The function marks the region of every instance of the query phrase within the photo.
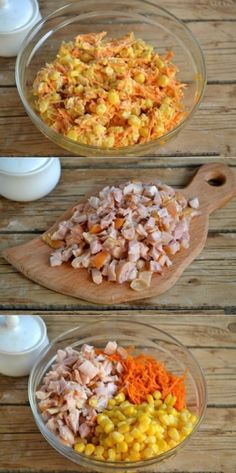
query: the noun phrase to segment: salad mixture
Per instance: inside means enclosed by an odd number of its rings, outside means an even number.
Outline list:
[[[99,460],[118,461],[137,461],[151,458],[169,450],[177,445],[189,435],[197,421],[197,417],[186,408],[185,374],[177,376],[167,371],[163,363],[159,362],[154,358],[145,354],[132,356],[132,347],[127,349],[118,346],[115,341],[109,341],[103,351],[84,344],[80,352],[69,347],[64,350],[58,350],[55,362],[44,378],[43,382],[36,394],[39,409],[48,429],[56,435],[61,442],[73,448],[78,452]]]
[[[116,148],[145,143],[160,137],[180,123],[185,115],[182,103],[184,85],[176,79],[177,68],[171,61],[173,56],[173,52],[168,52],[165,56],[161,56],[154,51],[152,46],[140,39],[136,39],[132,32],[118,39],[104,40],[106,32],[79,35],[73,41],[63,42],[55,59],[39,70],[33,84],[33,94],[35,98],[35,106],[43,121],[57,132],[81,144],[109,148]]]
[[[147,184],[135,180],[118,186],[105,187],[97,196],[92,196],[84,203],[80,203],[73,208],[72,215],[68,220],[60,222],[55,232],[43,236],[44,241],[55,249],[50,258],[50,266],[59,266],[65,262],[71,262],[72,267],[76,269],[85,268],[90,272],[94,284],[101,284],[103,279],[119,283],[130,282],[130,286],[133,290],[140,291],[150,286],[153,273],[161,274],[164,268],[172,265],[171,257],[182,249],[188,248],[190,239],[189,228],[191,219],[198,214],[199,203],[196,196],[188,201],[183,195],[169,186],[163,184],[159,181]]]

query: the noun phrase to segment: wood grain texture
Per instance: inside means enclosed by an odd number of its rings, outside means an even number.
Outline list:
[[[63,168],[61,181],[55,190],[48,196],[38,201],[24,204],[12,202],[5,199],[0,200],[1,213],[0,224],[0,250],[29,241],[35,234],[42,233],[58,219],[61,213],[76,202],[78,195],[82,197],[96,187],[100,188],[109,183],[109,184],[127,179],[142,178],[147,181],[153,178],[154,173],[163,181],[175,187],[182,187],[188,183],[196,171],[195,158],[180,158],[174,167],[170,158],[166,158],[164,162],[160,159],[140,161],[129,159],[125,168],[122,159],[117,169],[111,169],[110,163],[102,161],[98,164],[96,160],[89,160],[89,170],[86,165],[86,157],[78,160],[64,158],[62,162]],[[224,209],[217,210],[210,218],[210,233],[207,240],[206,247],[201,254],[186,271],[172,290],[158,298],[154,297],[146,301],[120,306],[123,311],[127,306],[132,311],[138,308],[142,310],[154,309],[159,313],[164,310],[202,310],[209,311],[215,308],[224,312],[232,311],[236,305],[236,293],[235,289],[236,273],[236,199],[232,199]],[[88,304],[80,300],[58,294],[34,284],[18,273],[5,260],[0,259],[0,276],[2,281],[0,287],[0,303],[2,310],[16,309],[47,310],[53,309],[68,310],[88,309]],[[200,162],[207,161],[212,162],[212,158],[199,158]],[[232,169],[235,169],[236,159],[231,158]],[[97,308],[92,304],[91,309]]]
[[[192,352],[203,368],[207,382],[209,394],[208,407],[205,418],[198,433],[191,440],[184,450],[175,457],[159,467],[158,471],[168,473],[235,473],[236,451],[236,429],[235,425],[236,415],[236,360],[235,356],[236,348],[236,325],[234,316],[222,316],[215,314],[207,316],[185,314],[177,316],[164,314],[157,317],[146,313],[144,322],[154,324],[176,337],[183,343],[191,347]],[[27,400],[27,377],[21,378],[10,378],[0,375],[0,449],[1,457],[0,472],[28,473],[31,471],[36,473],[83,472],[81,468],[72,464],[54,451],[41,436],[35,424]],[[89,314],[79,315],[73,315],[68,323],[68,316],[57,317],[57,315],[45,317],[50,339],[74,325],[85,321]],[[128,311],[123,317],[128,317]],[[112,315],[116,317],[115,311]],[[140,319],[137,312],[136,317]]]
[[[119,285],[108,281],[103,281],[101,285],[95,285],[86,269],[75,271],[69,263],[53,268],[49,266],[49,259],[52,249],[39,238],[33,240],[25,245],[4,250],[3,255],[11,264],[27,277],[41,285],[60,293],[100,304],[111,304],[134,301],[151,297],[156,297],[164,293],[175,284],[185,269],[200,253],[206,241],[208,229],[208,215],[218,208],[224,206],[236,193],[236,175],[227,165],[217,164],[207,164],[199,168],[191,183],[180,192],[188,199],[194,196],[198,196],[200,203],[199,211],[200,215],[192,220],[190,227],[190,246],[187,250],[178,252],[172,259],[173,265],[169,268],[164,268],[161,275],[153,274],[150,287],[138,292],[133,291],[128,283]],[[69,219],[73,213],[73,209],[69,209],[59,219],[45,234],[51,234],[56,230],[59,222]],[[212,179],[218,180],[220,186],[216,187],[209,185]]]
[[[196,3],[195,0],[182,0],[180,3],[175,0],[165,0],[160,3],[159,4],[183,20],[191,20],[191,21],[204,19],[209,21],[213,19],[218,20],[229,20],[236,19],[236,6],[234,0],[201,0]],[[54,0],[39,0],[39,3],[42,14],[45,15],[50,13],[55,10],[55,8],[65,5],[64,0],[57,0],[56,4]]]

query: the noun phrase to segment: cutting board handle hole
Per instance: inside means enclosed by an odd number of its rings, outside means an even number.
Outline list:
[[[226,180],[226,179],[225,175],[221,174],[219,174],[214,176],[208,177],[210,178],[205,181],[211,186],[214,187],[219,187],[225,184]]]

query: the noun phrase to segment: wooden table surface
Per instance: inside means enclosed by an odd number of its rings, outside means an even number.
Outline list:
[[[115,318],[116,316],[137,318],[153,324],[175,336],[191,350],[203,369],[207,380],[209,400],[206,416],[199,431],[184,450],[175,457],[159,467],[157,471],[169,473],[236,473],[236,229],[236,197],[223,209],[218,210],[211,216],[208,239],[204,250],[185,272],[176,285],[162,296],[140,302],[110,307],[102,307],[55,293],[29,281],[10,266],[4,259],[0,258],[0,308],[2,314],[39,314],[45,318],[50,338],[83,321],[104,315]],[[51,194],[36,202],[24,204],[0,199],[0,249],[25,242],[46,230],[64,210],[76,201],[77,197],[100,185],[130,178],[151,178],[155,175],[168,184],[180,187],[186,185],[198,166],[207,162],[224,161],[236,170],[236,122],[235,118],[236,72],[235,48],[236,2],[231,0],[171,1],[162,2],[163,6],[184,20],[198,39],[204,50],[208,71],[208,85],[202,105],[190,123],[177,139],[161,150],[162,158],[129,159],[113,162],[84,158],[67,158],[67,153],[48,141],[38,132],[25,113],[15,89],[14,59],[0,59],[0,156],[17,156],[30,155],[62,157],[62,176],[59,184]],[[62,457],[49,446],[38,431],[29,408],[27,392],[27,378],[11,378],[0,376],[0,473],[48,473],[84,471]],[[42,0],[40,4],[43,15],[65,1]]]

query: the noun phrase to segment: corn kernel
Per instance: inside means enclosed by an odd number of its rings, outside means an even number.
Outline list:
[[[140,126],[140,119],[135,115],[131,114],[128,119],[128,123],[133,126],[138,127]]]
[[[169,416],[165,414],[163,415],[162,415],[159,417],[160,421],[163,425],[168,426],[169,424]]]
[[[139,461],[140,459],[140,454],[137,452],[131,452],[129,456],[129,460],[132,461]]]
[[[155,63],[159,69],[162,69],[163,68],[165,64],[161,58],[160,57],[156,57],[155,62]]]
[[[142,438],[142,432],[140,431],[141,430],[135,427],[131,432],[131,434],[135,439],[140,440],[138,439]]]
[[[104,452],[104,447],[100,445],[99,445],[95,447],[94,453],[97,455],[102,456]]]
[[[74,449],[77,451],[75,452],[82,453],[83,453],[85,449],[85,444],[81,442],[79,442],[75,444]]]
[[[146,397],[147,401],[149,404],[153,404],[154,403],[154,399],[152,395],[148,394]]]
[[[158,78],[157,84],[158,82],[158,86],[163,87],[164,87],[168,86],[170,81],[169,80],[168,76],[164,74],[162,75]]]
[[[152,424],[148,427],[147,431],[147,435],[150,435],[151,436],[155,434],[156,432],[156,426],[153,424]]]
[[[125,437],[124,436],[124,435],[117,431],[113,431],[110,435],[112,439],[115,443],[119,443],[123,442]]]
[[[138,84],[143,84],[145,81],[145,76],[144,74],[140,72],[140,73],[135,74],[134,78],[136,82],[140,83]]]
[[[128,444],[124,441],[123,441],[119,443],[117,447],[118,451],[118,452],[122,453],[126,453],[128,450]]]
[[[87,444],[84,451],[85,455],[89,456],[92,455],[93,451],[94,453],[95,447],[92,443],[88,443],[90,444]]]
[[[123,411],[126,416],[134,416],[137,412],[137,411],[134,406],[130,405],[131,406],[127,406]]]
[[[107,434],[113,431],[114,429],[114,425],[110,420],[110,422],[105,424],[104,426],[103,424],[104,430],[104,432]]]
[[[168,434],[170,438],[176,442],[178,442],[180,438],[180,435],[177,429],[173,427],[169,429],[168,430]]]
[[[145,107],[148,108],[152,108],[153,106],[153,101],[150,99],[146,99],[145,102]]]
[[[105,71],[106,75],[111,76],[114,74],[114,71],[112,67],[108,66],[105,68]]]
[[[124,441],[128,444],[132,443],[134,439],[133,434],[132,436],[129,432],[125,434],[124,437]]]
[[[109,450],[108,448],[108,459],[114,461],[116,460],[116,453],[114,449],[110,448]]]
[[[110,399],[108,402],[108,406],[109,408],[113,408],[116,404],[116,400],[114,399]]]
[[[148,137],[149,133],[149,129],[146,127],[141,127],[139,131],[141,136],[144,137]]]
[[[116,105],[120,103],[120,100],[119,93],[113,89],[111,89],[110,91],[109,89],[108,96],[108,100],[112,105]]]
[[[130,425],[124,421],[122,421],[117,424],[118,430],[119,432],[123,434],[129,432],[130,428]]]
[[[153,449],[151,447],[147,447],[147,449],[146,447],[142,453],[143,458],[146,459],[153,457],[154,455]]]
[[[106,112],[107,108],[105,104],[100,104],[96,106],[96,112],[98,115],[102,115]]]
[[[132,451],[137,452],[139,452],[141,448],[140,447],[140,443],[138,442],[134,442],[132,446]]]

